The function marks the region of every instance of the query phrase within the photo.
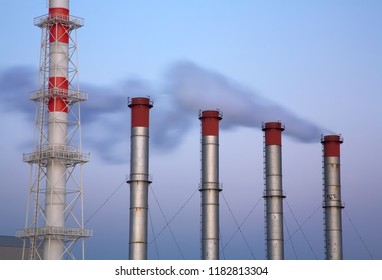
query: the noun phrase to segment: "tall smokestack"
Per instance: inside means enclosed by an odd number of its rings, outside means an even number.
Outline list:
[[[25,230],[20,233],[20,237],[29,239],[31,245],[30,254],[30,259],[41,258],[51,260],[62,259],[68,257],[73,258],[72,249],[75,243],[81,238],[89,237],[92,232],[83,228],[82,181],[82,164],[89,160],[89,154],[81,154],[80,111],[80,102],[87,99],[86,94],[79,92],[78,78],[76,36],[71,36],[71,33],[83,25],[83,20],[69,15],[69,0],[49,0],[49,14],[35,19],[35,25],[42,29],[40,77],[40,89],[32,94],[31,99],[37,104],[36,131],[39,138],[35,152],[24,155],[24,161],[32,165],[36,163],[37,169],[29,189],[29,202]],[[45,195],[45,203],[41,203],[39,195]],[[79,165],[79,172],[73,172],[76,165]],[[43,251],[42,257],[40,253],[40,243]],[[41,185],[45,179],[46,187]],[[76,103],[77,109],[72,108]],[[44,226],[39,225],[43,220]],[[73,184],[67,188],[67,184]],[[80,204],[77,209],[76,203]],[[75,208],[79,213],[75,213]]]
[[[326,259],[331,260],[343,260],[342,237],[342,208],[344,208],[341,198],[340,167],[340,146],[343,142],[341,135],[327,135],[322,137],[321,142],[323,145],[323,174],[324,178],[323,195],[323,203],[325,222],[324,226],[325,230],[325,241]]]
[[[49,65],[49,90],[56,90],[63,93],[67,93],[68,89],[68,68],[69,56],[68,47],[69,41],[68,30],[68,26],[57,21],[50,26]],[[66,187],[66,168],[65,163],[58,159],[48,160],[47,171],[47,180],[48,184],[46,198],[46,216],[47,224],[53,227],[64,227],[65,198],[65,194],[63,191]],[[51,97],[48,102],[48,125],[48,140],[49,144],[66,146],[68,110],[66,102],[65,94]],[[44,245],[44,259],[58,259],[62,258],[64,247],[59,239],[55,239],[49,238]],[[54,18],[58,17],[68,19],[69,15],[69,1],[50,0],[49,5],[49,17]]]
[[[201,243],[202,259],[207,260],[219,260],[219,193],[221,190],[219,182],[219,122],[222,118],[222,112],[215,110],[208,110],[200,112],[199,117],[201,121],[201,131],[202,135],[201,142],[201,162],[202,160],[201,183],[200,189],[201,195],[201,208],[202,224]]]
[[[149,111],[153,106],[153,102],[148,98],[138,97],[130,99],[128,105],[131,109],[131,153],[130,176],[128,182],[130,185],[130,220],[129,243],[129,260],[143,260],[147,259],[148,211],[148,188],[150,183],[149,176]]]
[[[264,124],[262,128],[264,132],[264,170],[265,184],[264,199],[265,199],[266,233],[267,259],[272,260],[280,260],[284,259],[284,248],[283,225],[283,199],[284,197],[282,187],[282,166],[281,143],[281,136],[284,126],[279,122],[269,122]]]

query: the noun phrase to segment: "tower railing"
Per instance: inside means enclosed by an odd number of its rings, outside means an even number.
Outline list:
[[[34,25],[40,27],[40,28],[51,25],[51,24],[59,22],[63,24],[67,25],[72,29],[76,29],[82,27],[84,24],[84,19],[82,18],[70,15],[66,15],[59,13],[55,13],[51,14],[48,14],[34,18]]]
[[[88,94],[84,92],[73,90],[69,90],[58,88],[44,88],[30,93],[30,100],[37,102],[41,102],[42,101],[46,102],[52,97],[60,97],[65,99],[69,104],[69,105],[78,102],[86,101],[88,98]]]
[[[75,238],[74,239],[91,237],[93,233],[92,229],[80,228],[58,227],[43,227],[39,228],[29,228],[17,231],[16,236],[20,238],[24,238],[28,237],[29,238],[34,236],[37,237],[41,237],[41,238],[47,235],[55,235],[60,236],[64,238],[67,240]]]
[[[24,154],[23,157],[24,162],[31,163],[35,163],[44,162],[51,158],[56,158],[66,160],[70,163],[84,163],[90,161],[90,153],[83,153],[79,152],[77,147],[72,145],[60,145],[51,144],[49,145],[44,145],[40,147],[37,147],[35,151],[31,153]]]

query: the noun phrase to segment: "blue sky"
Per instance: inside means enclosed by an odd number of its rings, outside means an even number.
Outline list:
[[[91,161],[84,168],[85,210],[88,227],[94,228],[94,236],[86,242],[86,257],[90,259],[126,259],[128,255],[128,233],[129,193],[127,183],[93,216],[97,209],[124,180],[129,171],[129,134],[130,112],[126,105],[126,97],[141,94],[152,96],[155,102],[151,114],[151,147],[150,169],[153,176],[150,206],[154,233],[159,233],[165,225],[161,210],[168,220],[180,211],[170,225],[176,243],[167,227],[149,248],[149,257],[153,259],[199,259],[199,195],[197,191],[200,173],[198,109],[220,108],[223,112],[222,129],[220,136],[220,179],[224,188],[221,200],[221,228],[225,259],[264,259],[263,182],[261,121],[281,120],[286,126],[283,142],[283,185],[287,198],[284,205],[286,231],[285,239],[294,234],[285,246],[287,259],[324,259],[322,215],[321,147],[319,133],[341,133],[345,139],[342,147],[342,192],[345,209],[343,215],[344,259],[382,259],[382,221],[378,218],[382,210],[381,172],[382,138],[380,123],[382,76],[382,2],[370,0],[274,1],[227,0],[165,1],[79,1],[71,0],[71,14],[85,18],[85,26],[78,31],[80,80],[81,88],[89,94],[89,100],[82,105],[83,121],[83,148],[91,153]],[[33,23],[33,18],[47,13],[46,1],[6,1],[0,12],[0,30],[3,35],[0,56],[0,124],[3,132],[0,167],[2,194],[0,198],[0,234],[11,235],[24,226],[29,170],[28,165],[22,162],[22,154],[32,150],[34,105],[28,99],[28,93],[37,89],[41,31]],[[239,224],[246,219],[239,234],[231,212]]]

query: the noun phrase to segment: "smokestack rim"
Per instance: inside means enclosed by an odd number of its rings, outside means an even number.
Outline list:
[[[205,118],[217,118],[218,120],[222,120],[223,116],[223,113],[218,109],[214,110],[199,110],[199,120],[201,120]]]
[[[132,106],[141,105],[147,106],[151,108],[152,108],[154,103],[152,99],[149,97],[132,97],[134,98],[128,97],[127,101],[129,109],[130,108],[134,107]]]
[[[329,135],[322,135],[321,138],[321,143],[323,144],[331,142],[338,143],[342,144],[343,142],[343,138],[341,134],[331,134]]]
[[[285,129],[285,125],[283,124],[279,121],[275,122],[263,122],[262,125],[262,131],[265,131],[269,129],[278,129],[282,131],[286,130]]]

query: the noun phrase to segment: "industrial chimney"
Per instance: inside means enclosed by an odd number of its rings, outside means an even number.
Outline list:
[[[43,259],[56,260],[68,258],[74,258],[73,249],[76,242],[87,237],[91,236],[91,230],[84,229],[83,214],[82,164],[89,162],[89,154],[82,154],[81,149],[80,102],[87,100],[87,95],[79,91],[78,76],[76,34],[71,34],[83,25],[83,19],[71,16],[69,12],[69,0],[49,0],[49,14],[34,19],[34,24],[42,29],[41,48],[41,55],[39,71],[39,90],[31,94],[31,99],[36,105],[35,131],[36,139],[36,148],[32,153],[24,154],[24,161],[31,165],[31,181],[29,190],[25,229],[17,233],[19,237],[24,239],[24,255],[26,244],[30,243],[30,250],[29,259]],[[84,258],[84,245],[82,241],[82,258]]]
[[[284,126],[279,122],[270,122],[263,124],[262,129],[264,132],[264,168],[265,188],[264,192],[265,206],[266,232],[266,237],[267,259],[272,260],[280,260],[284,259],[284,248],[283,225],[283,199],[286,197],[283,195],[282,184],[282,167],[281,144],[281,136]]]
[[[342,237],[342,219],[341,212],[344,207],[341,198],[340,167],[340,146],[343,142],[341,135],[327,135],[322,137],[321,142],[323,145],[323,199],[324,217],[325,239],[325,243],[326,259],[331,260],[343,260]]]
[[[207,260],[219,260],[219,193],[221,190],[219,182],[219,122],[222,118],[222,113],[217,110],[208,110],[200,112],[199,117],[201,121],[201,166],[202,164],[200,189],[201,195],[201,217],[202,221],[201,240],[201,251],[202,259]]]
[[[151,181],[149,177],[149,111],[153,106],[153,102],[149,98],[137,97],[128,100],[128,105],[131,109],[131,152],[130,177],[127,182],[130,184],[130,219],[129,242],[129,260],[143,260],[147,259],[148,211],[148,188]]]

